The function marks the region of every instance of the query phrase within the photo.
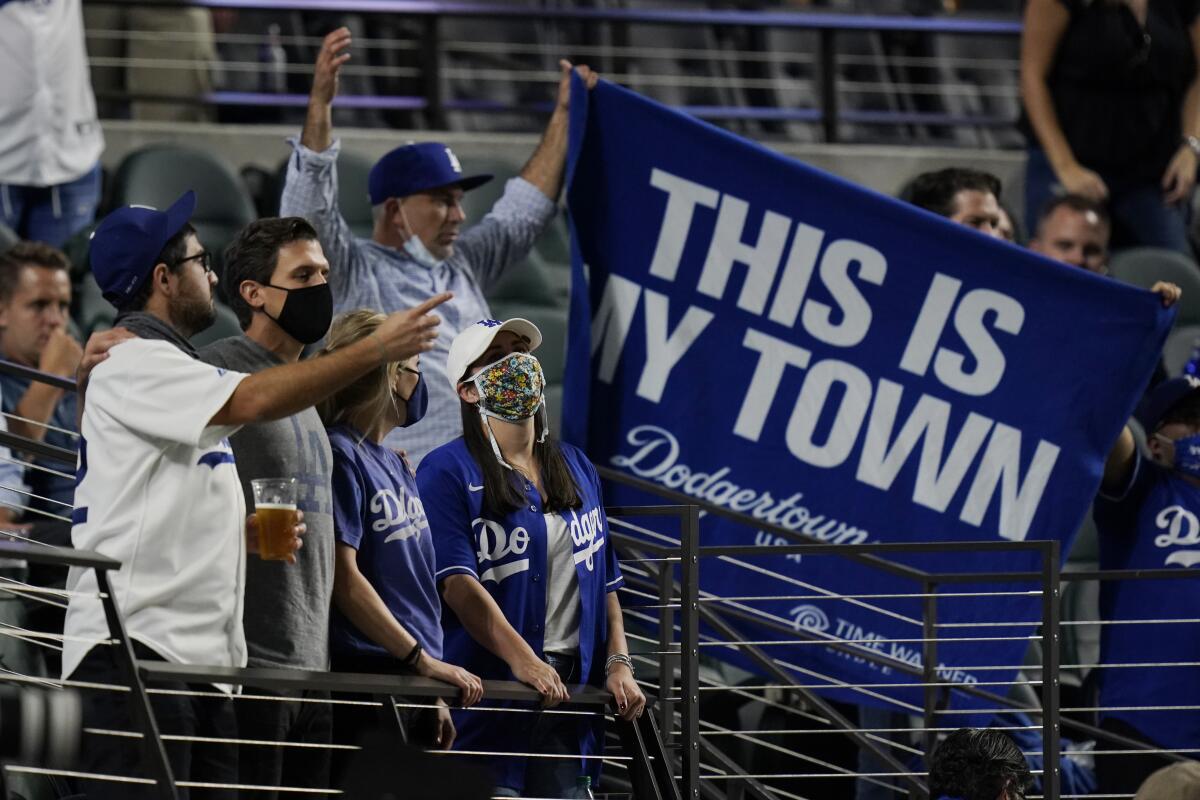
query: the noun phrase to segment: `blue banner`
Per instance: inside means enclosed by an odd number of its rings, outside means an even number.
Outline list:
[[[1150,376],[1172,317],[1152,294],[1044,258],[830,175],[604,82],[587,94],[577,79],[572,100],[568,177],[574,272],[564,411],[565,436],[606,466],[828,543],[1061,540],[1065,553],[1097,489],[1105,457]],[[919,667],[923,661],[920,584],[837,556],[792,556],[702,562],[701,589],[741,599],[737,608]],[[997,684],[1020,665],[1035,628],[995,625],[1040,620],[1039,599],[1022,586],[948,587],[937,608],[940,635],[963,640],[938,646],[937,674],[949,683]],[[769,655],[817,686],[847,681],[879,687],[844,693],[848,700],[919,710],[921,693],[910,676],[854,655],[749,628],[754,636],[785,642],[764,646]],[[1036,552],[977,555],[944,553],[896,559],[930,571],[1036,568]],[[702,544],[779,544],[777,537],[709,515],[702,520]],[[608,486],[609,502],[655,502],[619,486]],[[973,597],[970,590],[1010,593]],[[827,591],[856,597],[828,599]]]

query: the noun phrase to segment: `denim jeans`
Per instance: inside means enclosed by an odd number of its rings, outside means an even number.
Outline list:
[[[37,187],[12,184],[0,184],[0,221],[12,229],[23,239],[45,242],[59,248],[73,235],[93,222],[101,191],[101,170],[99,164],[76,180],[48,187]]]
[[[570,798],[574,796],[577,778],[583,773],[582,760],[569,758],[529,758],[527,762],[523,793],[511,787],[497,787],[493,796],[512,797]],[[542,713],[535,720],[530,740],[530,752],[539,754],[578,755],[583,731],[581,717],[570,714]],[[545,658],[566,685],[580,682],[580,662],[577,656],[547,653]]]
[[[1110,249],[1146,246],[1170,249],[1193,257],[1187,231],[1190,215],[1190,201],[1172,206],[1164,204],[1162,188],[1157,182],[1123,186],[1107,175],[1101,174],[1110,191],[1108,209],[1113,221]],[[1038,216],[1042,208],[1061,188],[1044,151],[1038,148],[1028,150],[1025,185],[1025,210],[1026,228],[1031,238],[1036,234]]]

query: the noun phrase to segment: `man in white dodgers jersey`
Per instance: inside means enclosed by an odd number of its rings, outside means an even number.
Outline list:
[[[285,417],[303,410],[382,363],[406,359],[433,346],[439,320],[428,313],[449,295],[390,316],[370,338],[330,355],[246,375],[200,363],[187,339],[210,325],[214,317],[210,260],[188,221],[196,204],[190,190],[165,211],[136,206],[117,209],[98,226],[91,245],[92,271],[105,297],[120,310],[117,323],[137,336],[115,346],[90,375],[82,421],[72,538],[75,547],[96,551],[123,562],[110,581],[138,657],[201,665],[244,666],[247,660],[242,615],[247,534],[246,509],[228,437],[245,423]],[[72,569],[66,585],[73,593],[67,613],[62,673],[74,681],[123,683],[113,648],[103,644],[109,634],[92,571]],[[208,692],[206,696],[151,695],[156,717],[163,733],[229,739],[237,733],[229,695]],[[237,783],[236,749],[233,745],[171,743],[166,746],[177,780]],[[82,749],[82,770],[123,775],[140,775],[139,749],[120,738],[92,734]],[[126,696],[98,691],[84,700],[84,726],[91,729],[132,730]],[[86,787],[89,798],[142,797],[134,786],[96,781]]]

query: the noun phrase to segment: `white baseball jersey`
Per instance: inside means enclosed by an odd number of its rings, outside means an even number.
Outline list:
[[[93,371],[87,391],[82,426],[72,537],[75,548],[93,550],[122,562],[122,568],[110,577],[114,594],[125,617],[128,634],[168,660],[196,665],[244,666],[247,660],[242,618],[245,565],[245,503],[228,438],[238,427],[208,425],[209,420],[222,408],[245,375],[204,364],[165,341],[134,339],[117,345]],[[69,677],[95,641],[110,636],[100,600],[72,595],[66,617],[62,675]],[[96,593],[97,585],[92,569],[71,568],[66,587],[73,592]]]

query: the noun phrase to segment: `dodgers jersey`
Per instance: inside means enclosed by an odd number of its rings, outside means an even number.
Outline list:
[[[247,375],[203,364],[167,341],[135,339],[116,345],[90,375],[81,428],[72,539],[76,548],[96,551],[123,564],[109,579],[129,635],[171,662],[242,667],[247,662],[242,620],[245,561],[245,503],[228,438],[238,427],[207,425]],[[108,639],[109,633],[100,600],[78,594],[70,596],[65,625],[63,676],[70,676],[95,641]],[[70,592],[95,594],[98,586],[92,569],[70,568],[66,587]]]
[[[367,439],[351,426],[337,426],[327,429],[333,456],[332,494],[335,538],[357,551],[356,565],[399,623],[419,642],[432,658],[442,658],[441,604],[434,578],[435,555],[426,514],[412,473],[396,452]],[[331,620],[331,651],[337,655],[393,657],[386,649],[369,638],[334,607]]]
[[[543,643],[547,613],[547,551],[546,512],[536,487],[525,483],[526,505],[502,517],[483,511],[482,473],[470,454],[462,437],[429,453],[418,468],[417,481],[429,520],[436,554],[438,583],[457,573],[476,578],[497,603],[509,622],[539,656],[544,656]],[[577,447],[560,442],[564,460],[579,489],[582,507],[561,513],[571,535],[580,603],[579,622],[580,673],[593,685],[602,685],[607,642],[607,595],[623,584],[615,552],[610,545],[599,479],[593,465]],[[530,731],[537,714],[454,712],[458,735],[454,746],[459,749],[528,752]],[[515,680],[506,663],[475,642],[450,608],[443,609],[445,660],[462,666],[485,679]],[[524,758],[507,757],[492,762],[498,785],[520,789],[524,788]],[[598,724],[580,724],[580,753],[598,753],[603,720]],[[579,775],[598,772],[599,760],[581,764]]]
[[[1139,454],[1127,489],[1116,496],[1099,496],[1093,514],[1099,531],[1100,569],[1190,569],[1200,563],[1200,489],[1176,474]],[[1106,620],[1194,619],[1200,609],[1200,572],[1195,579],[1108,581],[1101,582],[1100,618]],[[1099,669],[1099,706],[1111,708],[1142,706],[1200,706],[1200,667],[1185,667]],[[1190,624],[1104,624],[1101,635],[1101,663],[1200,663],[1200,638]],[[1101,714],[1120,719],[1140,730],[1155,743],[1168,748],[1200,748],[1200,710],[1110,711]]]

